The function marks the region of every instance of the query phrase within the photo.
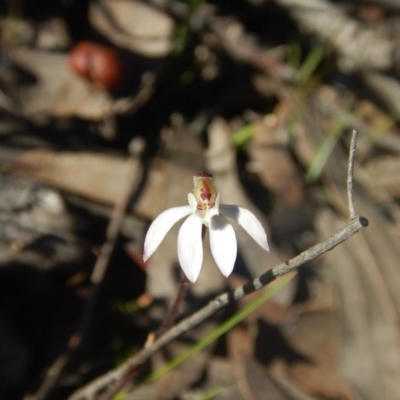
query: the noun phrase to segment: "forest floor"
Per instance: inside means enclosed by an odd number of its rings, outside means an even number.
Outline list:
[[[127,0],[5,0],[0,2],[0,291],[0,400],[118,399],[141,400],[290,400],[316,399],[355,400],[398,399],[400,391],[400,202],[400,4],[394,0],[214,0],[154,0],[146,1]],[[225,278],[213,258],[206,232],[201,273],[178,306],[177,323],[195,314],[222,293],[232,291],[332,236],[349,222],[347,182],[348,156],[352,130],[358,131],[353,193],[357,213],[369,220],[368,228],[319,257],[303,263],[295,273],[229,304],[145,357],[139,366],[128,368],[129,360],[158,345],[159,329],[178,290],[181,274],[176,243],[180,222],[172,228],[148,262],[143,262],[144,237],[151,223],[165,209],[186,205],[196,173],[211,173],[223,204],[238,204],[255,214],[267,233],[270,251],[266,252],[237,224],[233,224],[239,248],[233,273]],[[109,377],[121,367],[128,369],[113,382]]]

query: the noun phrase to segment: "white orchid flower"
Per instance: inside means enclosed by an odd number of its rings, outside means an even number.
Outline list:
[[[245,229],[250,236],[265,250],[269,251],[266,233],[261,224],[252,212],[244,208],[234,205],[220,205],[220,196],[215,189],[212,183],[212,174],[206,173],[201,173],[194,176],[194,189],[188,196],[189,205],[171,208],[161,213],[152,223],[145,238],[143,258],[145,262],[150,258],[174,224],[182,218],[187,217],[179,231],[178,238],[178,258],[181,266],[186,276],[191,282],[195,282],[199,275],[203,258],[203,248],[202,241],[205,227],[209,230],[211,252],[216,263],[223,275],[229,276],[232,272],[237,255],[237,243],[235,234],[231,224],[223,217],[226,216],[234,220]]]

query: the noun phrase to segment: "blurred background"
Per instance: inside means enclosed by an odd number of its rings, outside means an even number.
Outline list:
[[[369,228],[318,259],[302,267],[289,284],[223,336],[159,379],[129,387],[117,399],[341,400],[400,399],[400,250],[399,241],[400,207],[400,1],[394,0],[39,0],[1,0],[0,11],[0,398],[6,400],[66,400],[74,391],[121,363],[144,346],[147,336],[158,328],[176,291],[180,273],[176,248],[178,222],[146,266],[142,260],[144,235],[150,223],[163,209],[186,204],[194,173],[212,172],[223,203],[240,204],[256,214],[269,234],[271,253],[264,253],[240,227],[235,228],[240,250],[233,274],[226,280],[215,266],[206,237],[202,272],[196,284],[191,285],[180,318],[192,314],[220,293],[240,285],[324,239],[344,226],[349,216],[346,197],[347,156],[351,129],[359,130],[355,170],[355,196],[357,212],[369,219]],[[169,345],[145,366],[140,381],[217,329],[221,323],[259,297],[257,292],[222,311]]]

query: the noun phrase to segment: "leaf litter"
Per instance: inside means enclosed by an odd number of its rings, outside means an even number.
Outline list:
[[[197,283],[191,287],[179,318],[195,312],[221,291],[236,287],[329,236],[348,217],[345,183],[350,130],[358,129],[359,137],[355,171],[357,209],[371,221],[369,229],[299,270],[298,277],[227,334],[162,379],[126,388],[126,398],[167,399],[264,399],[313,399],[397,399],[400,356],[398,325],[400,306],[397,260],[400,216],[398,181],[400,143],[398,101],[400,95],[397,27],[400,9],[386,1],[368,3],[313,0],[310,8],[305,0],[157,2],[96,0],[30,4],[25,0],[0,7],[2,29],[0,74],[1,250],[0,358],[6,360],[0,378],[0,398],[64,399],[144,346],[148,335],[157,330],[176,290],[179,270],[176,248],[177,225],[168,235],[156,255],[144,266],[141,258],[146,228],[162,210],[185,204],[194,173],[212,171],[223,202],[242,205],[257,215],[270,236],[271,254],[263,253],[238,229],[239,254],[233,275],[227,280],[219,274],[205,240],[203,268]],[[190,347],[251,301],[252,295],[209,319],[205,324],[164,348],[144,370],[141,379]],[[67,63],[72,49],[84,40],[99,50],[111,48],[102,58],[89,51],[79,59],[85,72],[80,75]],[[122,62],[119,88],[105,86],[113,53]],[[92,278],[96,260],[106,254],[106,265],[100,280]],[[128,176],[134,166],[135,184]],[[116,231],[109,228],[120,217]]]

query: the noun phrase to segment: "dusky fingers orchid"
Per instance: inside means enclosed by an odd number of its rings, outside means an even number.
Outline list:
[[[187,217],[180,229],[178,236],[178,258],[181,266],[186,276],[191,282],[195,282],[199,275],[203,259],[202,229],[208,228],[209,232],[211,252],[217,265],[224,276],[229,276],[233,269],[237,254],[237,243],[235,233],[230,223],[226,220],[225,216],[235,220],[264,250],[269,251],[266,233],[259,221],[251,211],[236,205],[226,205],[220,204],[220,196],[212,184],[212,174],[206,173],[201,173],[194,176],[194,189],[188,195],[189,205],[169,209],[161,213],[152,223],[145,238],[143,258],[145,262],[150,258],[174,224],[181,219]]]

